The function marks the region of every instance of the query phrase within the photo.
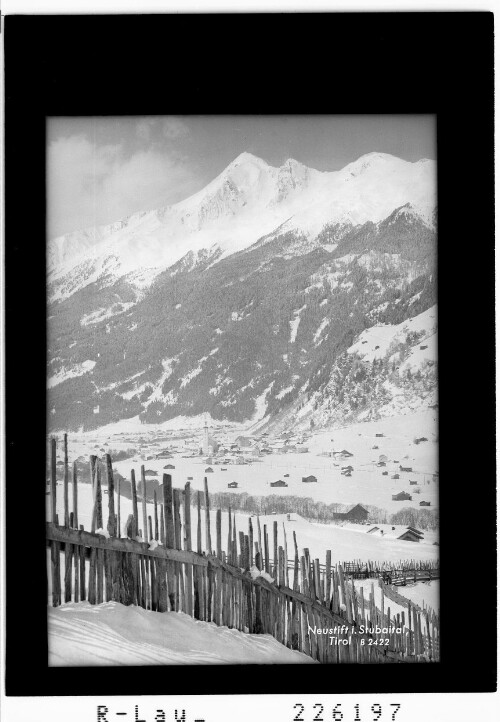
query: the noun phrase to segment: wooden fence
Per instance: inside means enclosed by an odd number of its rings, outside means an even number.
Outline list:
[[[407,606],[409,618],[412,613],[412,609],[422,616],[427,634],[422,636],[426,654],[433,659],[439,659],[439,633],[440,621],[439,614],[435,610],[428,608],[424,603],[422,608],[415,603],[411,604],[406,597],[400,594],[394,586],[386,584],[380,576],[379,583],[382,588],[385,595],[389,600],[403,607]],[[438,631],[437,637],[429,632],[432,628]]]
[[[293,535],[293,567],[289,569],[287,536],[283,525],[283,546],[278,544],[278,521],[273,521],[272,531],[257,518],[248,520],[248,530],[237,530],[234,512],[227,511],[228,533],[222,544],[222,509],[216,509],[215,530],[211,526],[208,486],[205,477],[203,510],[200,492],[192,500],[190,482],[183,489],[173,488],[171,475],[164,473],[160,499],[154,494],[154,513],[148,517],[144,493],[139,508],[135,472],[131,472],[133,513],[122,524],[120,488],[115,489],[111,457],[107,454],[103,465],[95,455],[90,457],[93,503],[90,531],[78,524],[78,483],[75,463],[72,476],[72,511],[69,507],[70,474],[65,434],[64,439],[63,524],[57,518],[56,441],[51,439],[50,521],[46,523],[46,535],[51,555],[50,570],[53,606],[72,601],[87,601],[94,605],[109,601],[138,605],[156,612],[181,611],[197,619],[255,634],[267,633],[289,648],[298,650],[323,663],[435,661],[439,659],[439,618],[422,617],[422,611],[405,601],[408,611],[392,615],[381,589],[381,608],[376,608],[374,583],[366,596],[363,588],[356,590],[353,577],[349,580],[343,564],[332,564],[332,552],[327,550],[325,564],[311,557],[307,548],[300,556],[295,531]],[[103,524],[103,482],[107,487],[108,507],[106,529]],[[145,469],[141,466],[141,488],[145,490]],[[126,537],[119,535],[122,525],[126,530]],[[195,519],[191,519],[193,500]],[[205,521],[202,535],[202,514]]]
[[[397,562],[380,562],[355,560],[341,562],[346,577],[359,579],[376,578],[383,577],[386,583],[396,583],[392,580],[404,577],[408,582],[427,581],[439,578],[439,562],[431,560],[400,560]],[[293,568],[293,560],[288,559],[289,568]],[[326,565],[320,564],[321,569]]]

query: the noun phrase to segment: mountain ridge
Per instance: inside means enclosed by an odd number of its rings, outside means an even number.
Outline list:
[[[149,211],[142,211],[104,226],[60,236],[49,243],[49,284],[71,272],[78,263],[92,263],[102,271],[106,259],[117,277],[131,272],[138,267],[160,270],[176,262],[190,250],[195,252],[218,244],[225,256],[252,245],[261,236],[276,230],[287,222],[289,230],[296,229],[315,237],[331,219],[356,225],[369,220],[379,220],[396,207],[410,201],[425,221],[435,201],[432,191],[428,192],[428,178],[420,179],[422,163],[411,163],[387,154],[368,154],[338,171],[316,171],[290,158],[277,168],[248,153],[243,153],[201,190],[176,204]],[[391,208],[380,209],[380,196],[391,196],[398,195]],[[359,185],[360,176],[368,180],[360,189],[352,188],[352,182]],[[381,177],[389,179],[390,190],[380,186]],[[407,190],[407,184],[418,189],[412,192]],[[356,213],[351,210],[358,205]]]
[[[286,198],[279,201],[280,223],[273,226],[273,206],[268,215],[255,212],[280,195],[279,176],[262,160],[246,154],[229,165],[229,172],[202,196],[207,207],[196,202],[190,209],[204,210],[190,221],[196,226],[203,219],[201,231],[186,230],[176,254],[162,247],[162,236],[142,236],[144,219],[161,226],[157,211],[139,214],[133,222],[112,229],[111,236],[103,241],[106,251],[97,256],[91,253],[59,275],[49,274],[49,427],[55,429],[93,428],[136,416],[146,424],[210,413],[214,420],[236,423],[334,423],[369,412],[374,414],[401,407],[396,397],[409,408],[433,402],[436,383],[435,356],[422,358],[419,367],[401,379],[390,358],[378,360],[365,378],[359,369],[366,366],[359,354],[350,352],[367,328],[397,326],[425,312],[436,304],[436,244],[434,161],[412,163],[375,153],[358,159],[356,166],[335,172],[334,183],[350,189],[341,202],[328,196],[329,173],[319,182],[294,163],[290,172],[297,173],[297,186],[292,187],[285,161]],[[419,347],[400,339],[401,364],[411,355],[419,359]],[[346,380],[346,396],[341,400],[334,378]],[[433,211],[423,215],[418,201],[427,198]],[[161,258],[155,266],[148,265],[155,250]],[[257,203],[249,214],[242,203]],[[369,214],[376,220],[356,222]],[[381,205],[375,207],[379,195],[385,196]],[[325,198],[316,192],[325,185]],[[224,231],[229,232],[227,244],[222,240]]]

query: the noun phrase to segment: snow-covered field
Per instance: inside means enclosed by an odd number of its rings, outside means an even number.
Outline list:
[[[417,543],[374,536],[366,532],[372,527],[359,525],[359,531],[332,524],[312,523],[292,513],[291,518],[297,521],[287,521],[287,515],[274,515],[260,517],[261,526],[267,524],[269,533],[272,529],[273,520],[278,520],[278,534],[279,544],[283,545],[283,524],[285,525],[289,559],[293,559],[293,531],[295,531],[300,555],[305,547],[309,549],[310,555],[324,563],[327,550],[331,550],[333,563],[356,560],[397,562],[404,559],[426,560],[438,560],[438,547],[431,542],[424,541]]]
[[[203,480],[207,475],[210,492],[227,491],[229,482],[238,482],[237,493],[266,496],[272,494],[308,497],[325,503],[360,504],[374,505],[393,513],[404,507],[419,508],[420,501],[431,501],[431,510],[438,505],[438,483],[432,476],[438,469],[437,410],[427,409],[419,412],[352,425],[344,428],[315,433],[307,443],[308,453],[275,453],[255,458],[252,464],[210,464],[215,473],[204,474],[208,465],[202,457],[184,458],[186,442],[201,441],[201,422],[190,438],[173,440],[179,449],[172,459],[151,459],[146,461],[139,456],[114,463],[114,468],[128,479],[132,468],[139,474],[141,464],[157,472],[160,482],[166,465],[173,464],[176,468],[168,471],[172,476],[174,486],[183,487],[190,476],[192,489],[203,489]],[[139,438],[147,439],[143,447],[150,448],[142,456],[153,455],[169,442],[153,447],[157,436],[166,430],[145,428],[138,434],[120,431],[114,434],[112,427],[69,437],[70,461],[80,455],[101,454],[99,449],[137,447]],[[210,433],[219,438],[233,440],[242,430],[233,431],[232,438],[229,431],[211,429]],[[342,460],[322,455],[333,450],[339,451],[346,449],[352,456]],[[392,501],[392,495],[404,490],[412,494],[412,501]],[[351,478],[341,475],[341,467],[346,465],[354,466]],[[270,487],[271,482],[284,478],[289,487]],[[317,476],[317,483],[304,484],[301,477],[311,475]],[[387,467],[375,466],[382,454],[388,457]],[[400,472],[399,465],[412,468],[412,472]],[[415,445],[414,439],[425,437],[429,440]],[[399,479],[390,478],[396,473],[400,475]],[[410,480],[418,481],[416,485],[410,485]],[[376,434],[384,434],[380,439]]]
[[[278,521],[278,544],[284,545],[283,524],[286,530],[288,553],[288,559],[294,559],[293,532],[295,531],[300,556],[304,548],[308,548],[312,558],[318,558],[324,564],[327,550],[332,550],[332,563],[358,559],[363,560],[397,562],[402,559],[431,560],[438,560],[439,547],[434,545],[432,535],[418,543],[405,541],[369,534],[370,526],[357,525],[357,530],[353,530],[355,525],[346,528],[332,524],[318,524],[310,522],[296,514],[291,514],[289,521],[286,515],[260,516],[261,531],[265,524],[271,541],[273,530],[273,522]],[[78,524],[83,524],[86,530],[90,530],[92,506],[92,494],[90,485],[78,484]],[[235,512],[236,530],[248,533],[249,516],[241,512]],[[121,519],[122,533],[128,514],[132,514],[132,503],[130,499],[121,497]],[[227,549],[228,521],[228,512],[222,512],[222,539],[223,549]],[[60,521],[63,517],[63,500],[62,487],[59,485],[57,509]],[[216,510],[212,509],[210,514],[212,536],[213,540],[216,520]],[[107,520],[107,495],[103,495],[103,518],[105,527]],[[147,503],[147,514],[154,518],[154,505]],[[205,540],[205,516],[202,509],[202,539]],[[257,519],[253,516],[254,539],[257,539]],[[139,499],[139,523],[142,528],[142,514],[141,503]],[[49,504],[49,496],[47,496],[47,514],[50,519]],[[69,498],[70,510],[72,507],[72,494],[70,489]],[[196,529],[195,521],[196,517],[192,517],[193,529]],[[115,512],[117,498],[115,493]],[[196,535],[193,531],[193,543]]]
[[[376,325],[363,331],[359,336],[357,341],[346,352],[355,353],[365,360],[371,362],[375,359],[383,359],[392,351],[395,355],[396,361],[398,357],[397,350],[397,345],[403,343],[408,335],[413,333],[420,335],[419,348],[412,353],[412,360],[408,359],[404,365],[405,369],[409,368],[414,372],[428,361],[436,364],[437,358],[437,306],[435,305],[424,312],[397,325]],[[420,350],[420,346],[426,347]]]
[[[292,664],[316,663],[313,659],[300,652],[288,649],[269,635],[252,635],[210,623],[198,621],[182,613],[157,613],[134,606],[127,607],[116,602],[109,602],[93,606],[86,602],[70,603],[48,610],[48,634],[49,666],[76,666],[194,664]]]

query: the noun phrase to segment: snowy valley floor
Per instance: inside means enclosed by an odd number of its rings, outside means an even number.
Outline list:
[[[288,649],[269,635],[246,634],[233,629],[195,620],[182,613],[157,613],[134,606],[127,607],[116,602],[109,602],[93,606],[86,602],[68,603],[56,608],[48,607],[48,630],[49,666],[78,666],[236,664],[292,664],[317,663],[313,659],[299,652]]]
[[[175,468],[170,471],[174,487],[183,487],[189,478],[193,490],[203,490],[206,466],[214,468],[208,479],[210,493],[228,491],[228,482],[237,482],[237,493],[268,496],[272,494],[284,497],[291,495],[306,497],[329,504],[372,504],[391,513],[398,512],[403,506],[418,509],[421,500],[430,501],[432,510],[438,507],[438,484],[434,473],[438,468],[437,410],[427,409],[373,421],[354,424],[338,429],[314,432],[307,443],[308,453],[275,453],[263,456],[243,465],[218,463],[208,464],[203,456],[186,457],[185,445],[201,441],[201,426],[187,439],[166,436],[169,423],[156,426],[130,423],[130,428],[123,422],[80,434],[70,434],[68,441],[70,460],[91,454],[101,454],[110,449],[137,448],[137,453],[131,458],[115,462],[112,467],[128,479],[133,468],[138,478],[142,463],[161,481],[166,465],[170,464]],[[231,436],[221,428],[210,431],[227,447],[239,433],[234,428]],[[346,449],[353,455],[346,460],[336,460],[323,455],[334,448],[338,450]],[[153,458],[162,446],[178,445],[169,460]],[[391,498],[400,491],[411,492],[413,499],[403,503]],[[353,465],[352,478],[341,475],[341,465]],[[270,482],[286,478],[287,488],[270,487]],[[317,478],[317,483],[303,484],[302,478],[311,474]],[[386,468],[377,467],[380,455],[385,455],[388,460]],[[413,440],[423,436],[429,440],[416,446]],[[401,472],[400,465],[411,468],[413,472]],[[62,461],[62,444],[58,445],[58,454]],[[410,480],[416,481],[417,485],[410,485]],[[391,479],[397,473],[400,479]]]

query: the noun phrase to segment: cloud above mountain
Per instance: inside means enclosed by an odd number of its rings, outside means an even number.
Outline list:
[[[136,129],[137,135],[141,140],[151,141],[157,133],[162,137],[169,140],[174,140],[189,135],[190,131],[186,123],[181,118],[173,117],[168,117],[148,116],[140,119],[137,123]]]
[[[136,211],[160,207],[174,202],[198,189],[199,179],[194,166],[176,151],[151,142],[140,149],[130,152],[121,144],[101,144],[93,142],[85,133],[59,138],[49,143],[47,153],[48,237],[52,238],[79,228],[85,228],[107,223]],[[163,137],[172,139],[188,132],[181,121],[174,119],[174,124],[163,121],[162,130]],[[137,131],[145,141],[151,128],[146,119],[138,126]]]

